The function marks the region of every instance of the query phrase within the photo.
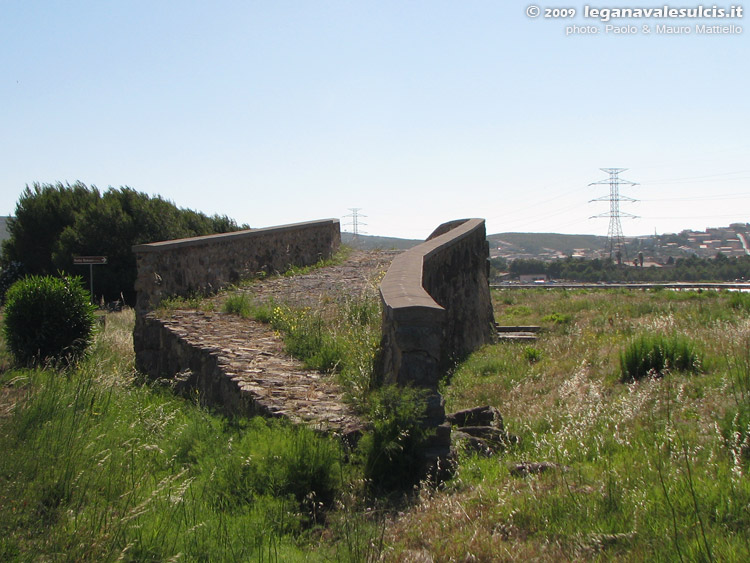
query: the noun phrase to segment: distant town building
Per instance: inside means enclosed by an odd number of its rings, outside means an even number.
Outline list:
[[[626,239],[628,252],[632,253],[631,258],[642,253],[644,257],[644,264],[666,264],[670,257],[673,261],[690,256],[711,259],[720,253],[728,257],[750,256],[750,224],[736,223],[728,227],[708,227],[705,231],[685,230],[678,233],[672,233],[648,235]],[[502,258],[509,262],[518,259],[532,259],[549,262],[569,257],[590,259],[597,258],[606,258],[601,245],[592,237],[590,246],[583,246],[580,239],[569,245],[565,239],[568,235],[555,235],[559,237],[556,241],[551,234],[523,233],[524,237],[512,236],[520,233],[508,233],[514,242],[502,239],[502,235],[489,235],[491,258]]]

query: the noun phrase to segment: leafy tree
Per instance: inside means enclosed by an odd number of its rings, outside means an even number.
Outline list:
[[[543,261],[534,259],[516,259],[511,262],[510,267],[510,272],[514,275],[539,274],[546,273],[546,265]]]
[[[136,261],[131,249],[133,245],[238,230],[237,222],[225,216],[209,216],[192,210],[179,208],[160,197],[152,197],[128,187],[110,188],[102,194],[96,187],[88,187],[79,182],[72,184],[34,184],[32,188],[27,187],[18,202],[15,217],[9,223],[10,239],[3,243],[3,259],[5,265],[20,261],[28,274],[47,275],[60,271],[83,275],[88,284],[89,270],[74,266],[73,257],[77,255],[102,255],[108,257],[108,264],[95,270],[95,293],[106,300],[114,300],[124,295],[126,302],[134,301],[134,285],[136,274]]]
[[[2,271],[0,273],[0,305],[4,304],[7,291],[16,281],[22,278],[24,274],[23,265],[19,262],[11,262],[2,267]]]
[[[91,190],[78,181],[74,185],[64,184],[46,185],[34,184],[31,188],[27,186],[18,201],[15,214],[8,222],[7,227],[11,238],[3,242],[3,266],[16,261],[22,263],[28,273],[42,275],[54,274],[57,269],[52,260],[52,253],[56,247],[61,233],[65,228],[74,224],[78,212],[91,204],[98,196],[98,192],[95,188]]]

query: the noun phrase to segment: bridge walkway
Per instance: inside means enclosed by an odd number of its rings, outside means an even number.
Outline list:
[[[190,348],[190,354],[197,354],[202,358],[198,363],[194,358],[189,364],[210,365],[198,379],[210,372],[221,379],[224,388],[232,397],[231,402],[252,413],[275,417],[284,417],[296,423],[302,423],[329,432],[346,435],[360,428],[361,423],[349,405],[345,403],[342,391],[332,376],[306,369],[302,363],[285,353],[282,337],[267,324],[220,311],[227,294],[221,294],[209,300],[200,310],[177,309],[159,313],[158,320],[170,341],[178,341],[181,349]],[[388,251],[355,251],[341,264],[313,270],[309,273],[286,277],[278,276],[256,282],[240,290],[246,292],[257,302],[270,300],[296,307],[303,306],[314,307],[338,301],[347,296],[358,296],[377,291],[378,283],[396,253]],[[203,384],[216,385],[204,380]]]

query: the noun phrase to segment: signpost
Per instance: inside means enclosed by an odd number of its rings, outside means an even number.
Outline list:
[[[92,303],[94,302],[93,279],[93,265],[103,265],[107,264],[107,256],[73,256],[73,265],[89,265],[90,271],[90,291],[91,295]]]

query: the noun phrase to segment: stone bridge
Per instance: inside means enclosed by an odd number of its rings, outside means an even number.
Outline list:
[[[266,324],[220,312],[223,296],[215,291],[259,272],[281,272],[291,266],[306,266],[333,255],[340,243],[339,222],[334,219],[272,228],[135,246],[138,266],[136,321],[134,340],[137,368],[150,376],[173,379],[176,386],[199,390],[202,400],[231,413],[283,417],[343,436],[360,432],[362,423],[343,399],[342,392],[330,376],[305,369],[302,364],[284,353],[282,339]],[[270,297],[293,306],[310,306],[346,295],[379,294],[383,306],[382,341],[378,368],[384,382],[423,386],[433,391],[429,424],[442,428],[433,444],[436,456],[446,454],[451,438],[436,385],[451,363],[480,345],[491,341],[494,333],[488,283],[488,253],[483,220],[475,219],[443,224],[426,242],[404,253],[354,251],[343,264],[313,270],[309,274],[263,279],[244,289],[261,301]],[[208,295],[199,308],[158,308],[159,302],[167,296],[188,296],[197,293]]]

